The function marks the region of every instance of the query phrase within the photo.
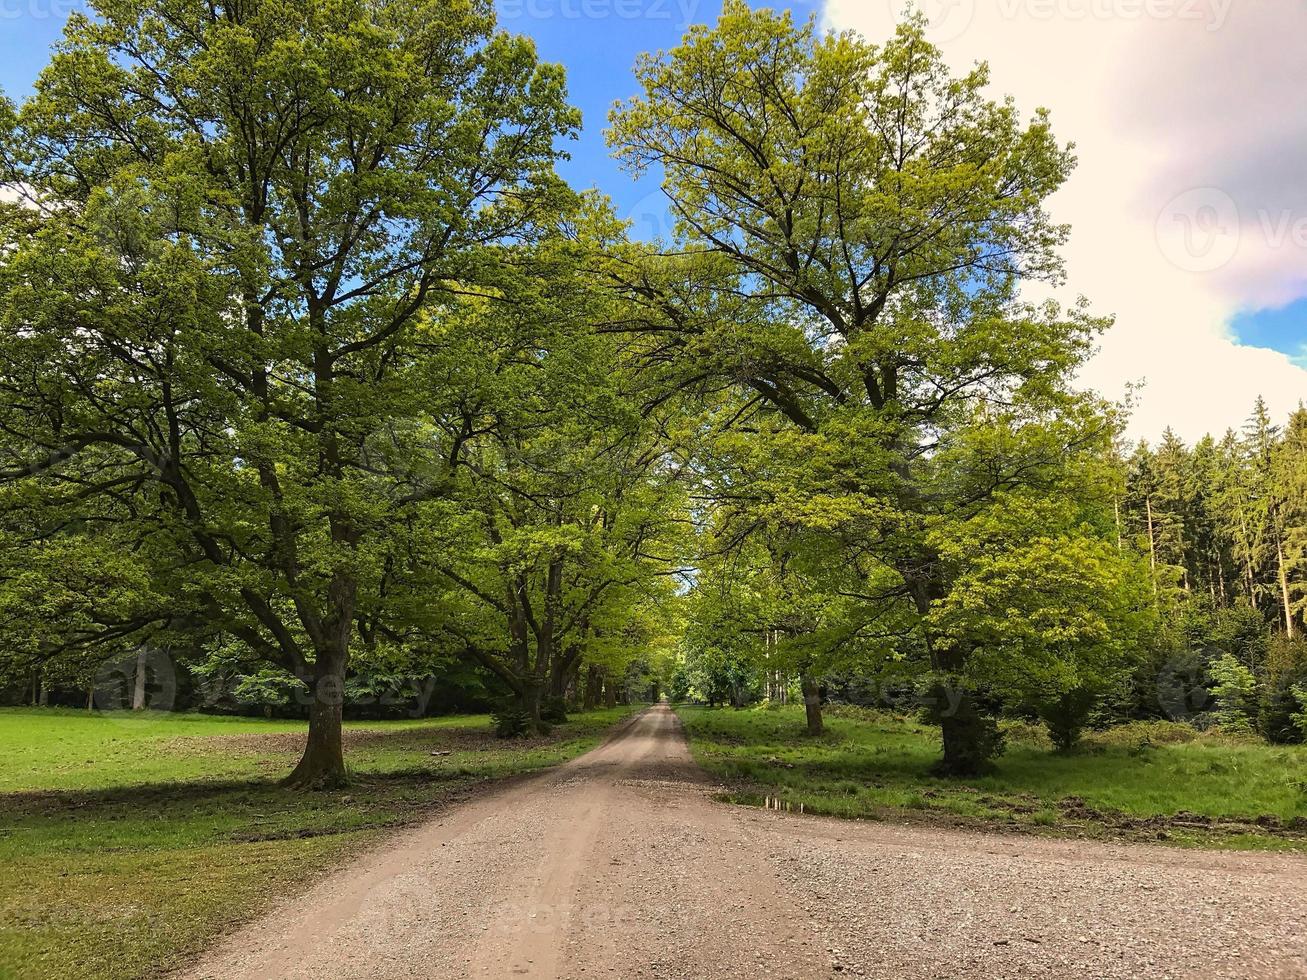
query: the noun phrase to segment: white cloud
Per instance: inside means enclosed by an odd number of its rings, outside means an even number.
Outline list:
[[[1307,88],[1307,60],[1300,57],[1307,34],[1307,5],[1271,0],[925,0],[920,6],[931,20],[933,37],[957,71],[983,59],[990,63],[995,93],[1011,93],[1025,112],[1044,105],[1051,111],[1057,136],[1076,143],[1080,166],[1050,204],[1055,218],[1073,225],[1067,250],[1068,295],[1086,294],[1098,311],[1116,315],[1116,324],[1082,377],[1085,383],[1117,398],[1131,382],[1143,381],[1130,433],[1154,439],[1168,423],[1189,440],[1241,424],[1259,393],[1281,418],[1307,397],[1307,371],[1284,353],[1238,344],[1228,326],[1237,312],[1285,303],[1307,293],[1307,118],[1297,109]],[[826,0],[825,21],[829,27],[857,29],[876,42],[888,37],[907,0]]]

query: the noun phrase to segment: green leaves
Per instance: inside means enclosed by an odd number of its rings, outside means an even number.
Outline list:
[[[1074,392],[1069,382],[1106,324],[1084,306],[1031,305],[1018,294],[1030,282],[1060,283],[1063,228],[1050,221],[1043,202],[1066,180],[1074,161],[1041,110],[1024,122],[1012,103],[989,98],[987,69],[953,76],[915,18],[879,47],[851,34],[826,36],[788,16],[733,1],[714,27],[693,27],[680,47],[636,66],[643,93],[614,110],[609,141],[632,170],[660,166],[676,227],[676,256],[649,259],[637,295],[658,295],[659,366],[678,381],[722,393],[706,455],[705,492],[712,519],[711,560],[697,584],[702,650],[724,629],[738,647],[807,671],[849,666],[872,671],[904,662],[1024,697],[1119,681],[1137,601],[1134,566],[1111,545],[1110,500],[1116,475],[1102,463],[1119,424],[1111,408]]]
[[[361,4],[350,0],[270,0],[217,7],[192,0],[103,0],[95,18],[74,16],[55,58],[16,117],[5,105],[2,184],[24,187],[43,207],[5,213],[0,311],[7,332],[0,354],[0,449],[11,477],[34,489],[39,505],[7,514],[28,540],[58,542],[95,520],[112,529],[104,546],[132,556],[144,578],[128,616],[106,601],[92,605],[83,643],[184,619],[200,634],[229,633],[254,655],[301,674],[312,663],[342,672],[357,627],[373,639],[421,503],[447,494],[477,432],[457,442],[440,428],[457,389],[426,389],[445,382],[429,337],[457,294],[509,295],[516,249],[551,232],[572,200],[551,169],[579,117],[566,101],[561,70],[539,64],[529,42],[497,34],[488,3]]]

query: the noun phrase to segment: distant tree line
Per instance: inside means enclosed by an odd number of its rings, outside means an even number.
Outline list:
[[[1124,455],[1112,447],[1101,459],[1114,490],[1099,499],[1099,546],[1109,545],[1120,556],[1119,577],[1099,584],[1116,592],[1122,616],[1114,625],[1120,637],[1112,656],[1066,682],[1036,678],[1037,664],[1010,650],[996,664],[1028,673],[1015,687],[995,671],[983,684],[994,713],[1044,718],[1058,744],[1069,748],[1087,726],[1163,717],[1289,744],[1307,741],[1307,409],[1298,408],[1282,427],[1275,424],[1260,399],[1242,428],[1186,446],[1169,428],[1156,446],[1141,441]],[[923,662],[900,637],[881,649],[849,642],[850,633],[822,650],[812,644],[812,627],[788,635],[806,636],[811,658],[786,652],[784,642],[799,597],[780,588],[783,565],[759,554],[747,565],[734,554],[730,582],[703,579],[695,597],[708,628],[687,633],[682,664],[672,678],[673,697],[738,706],[802,698],[802,670],[817,671],[821,699],[911,713],[933,703],[922,682]],[[1020,592],[987,593],[984,602],[1015,618],[1030,614],[1009,604]],[[1029,585],[1050,595],[1055,582],[1031,578]],[[1041,574],[1017,562],[1012,568],[1018,576]],[[805,584],[800,594],[811,603],[814,593]],[[1038,692],[1049,680],[1055,697]]]

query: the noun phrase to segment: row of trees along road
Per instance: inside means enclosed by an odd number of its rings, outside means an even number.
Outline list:
[[[954,78],[914,22],[881,47],[849,34],[820,36],[809,26],[730,2],[716,28],[692,28],[682,46],[636,67],[643,94],[614,110],[611,141],[632,170],[661,167],[677,230],[677,254],[630,277],[634,294],[648,296],[648,329],[665,339],[662,367],[670,383],[692,388],[731,385],[724,436],[711,445],[712,538],[722,565],[704,579],[722,587],[703,599],[709,611],[780,636],[777,650],[802,672],[812,730],[821,728],[812,674],[844,657],[876,657],[926,666],[943,731],[946,770],[974,772],[997,747],[995,722],[975,700],[976,686],[1037,687],[1051,699],[1090,682],[1114,658],[1131,606],[1121,587],[1131,562],[1107,541],[1113,471],[1105,463],[1117,427],[1110,410],[1067,385],[1103,324],[1082,311],[1022,303],[1020,283],[1061,279],[1057,248],[1068,232],[1050,221],[1043,204],[1072,170],[1072,151],[1054,139],[1044,113],[1023,121],[1012,104],[987,97],[985,68]],[[744,579],[766,617],[721,598]]]
[[[1057,249],[1067,234],[1043,210],[1074,164],[1044,118],[987,97],[985,69],[954,78],[913,20],[881,47],[729,0],[716,27],[693,27],[681,47],[637,64],[638,96],[614,109],[609,142],[631,169],[660,171],[677,231],[670,242],[633,242],[601,196],[572,192],[553,170],[579,125],[559,67],[540,63],[529,41],[496,31],[489,3],[100,0],[94,17],[76,15],[30,100],[0,107],[0,213],[0,454],[0,620],[10,674],[39,664],[74,675],[142,641],[168,646],[210,671],[234,664],[260,683],[300,684],[309,693],[309,739],[291,783],[323,786],[342,780],[341,703],[361,672],[417,675],[453,661],[474,665],[512,695],[525,731],[556,717],[562,693],[670,640],[741,668],[762,649],[771,674],[800,676],[812,730],[821,730],[819,680],[836,669],[903,677],[933,694],[949,771],[974,772],[999,749],[992,706],[1020,700],[1052,715],[1118,683],[1157,604],[1168,539],[1154,527],[1155,556],[1122,544],[1141,498],[1124,484],[1117,411],[1067,384],[1105,323],[1084,310],[1022,302],[1022,282],[1060,283]],[[1265,603],[1266,537],[1261,536],[1253,601]],[[1226,553],[1235,574],[1248,542]]]
[[[312,691],[308,744],[291,782],[317,786],[342,779],[341,705],[351,654],[383,645],[416,658],[459,643],[512,682],[536,717],[536,679],[567,666],[588,634],[614,634],[609,596],[651,602],[631,568],[663,529],[632,513],[663,491],[629,486],[662,458],[611,361],[614,345],[575,335],[590,308],[573,304],[588,210],[552,170],[580,116],[566,101],[562,69],[537,62],[531,42],[495,31],[489,4],[105,1],[94,18],[75,15],[34,96],[4,118],[4,184],[22,194],[4,213],[2,364],[9,611],[23,621],[7,630],[39,657],[127,638],[235,637],[249,661],[263,661],[302,679]],[[436,580],[467,587],[463,602],[444,602]]]

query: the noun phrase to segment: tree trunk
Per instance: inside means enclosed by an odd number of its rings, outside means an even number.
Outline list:
[[[1286,626],[1287,637],[1291,640],[1295,638],[1296,628],[1286,567],[1286,562],[1281,538],[1277,535],[1276,541],[1278,565],[1278,574]]]
[[[528,684],[524,690],[523,699],[523,705],[526,710],[530,732],[535,735],[543,732],[544,728],[541,711],[541,690],[539,686]]]
[[[46,708],[49,704],[49,686],[44,672],[42,672],[40,685],[39,700],[39,705]]]
[[[1147,522],[1152,589],[1155,597],[1158,591],[1157,580],[1157,562],[1153,515],[1150,496],[1146,496],[1145,500],[1146,504]]]
[[[1239,510],[1242,535],[1242,541],[1244,545],[1244,557],[1245,575],[1247,583],[1249,604],[1254,610],[1258,608],[1256,596],[1256,587],[1252,556],[1252,546],[1248,532],[1246,518],[1242,508]]]
[[[1004,750],[1005,738],[994,717],[986,712],[977,702],[973,694],[964,689],[959,678],[954,677],[947,683],[938,684],[931,692],[933,720],[940,724],[943,744],[943,758],[937,769],[941,774],[951,776],[971,776],[983,774],[992,767],[992,763]]]
[[[148,665],[148,652],[146,647],[142,646],[138,651],[136,661],[132,710],[137,711],[145,710],[146,705],[146,677]]]
[[[616,687],[611,678],[605,676],[604,683],[604,698],[606,707],[611,708],[615,707],[617,703],[617,694]]]
[[[87,687],[86,711],[91,714],[94,710],[94,686]]]
[[[576,711],[579,707],[581,696],[581,666],[580,659],[576,658],[573,662],[566,675],[563,696],[569,710]]]
[[[823,733],[824,729],[821,706],[820,688],[817,681],[806,670],[800,674],[800,682],[804,700],[808,735],[819,735]]]
[[[577,675],[579,670],[579,655],[573,654],[554,659],[550,669],[547,695],[549,700],[548,708],[551,712],[555,711],[576,710],[575,692]]]
[[[528,734],[534,735],[543,733],[547,727],[543,719],[542,704],[549,690],[548,685],[532,674],[524,679],[521,693],[519,698],[522,709],[526,713],[528,728]]]
[[[284,785],[304,789],[331,789],[343,785],[347,778],[343,757],[342,732],[342,714],[344,695],[345,653],[343,648],[319,650],[315,663],[309,711],[308,737],[302,758],[292,772],[284,781]]]
[[[602,669],[596,665],[590,664],[587,668],[586,681],[583,700],[583,708],[588,711],[593,710],[596,706],[602,683]]]

